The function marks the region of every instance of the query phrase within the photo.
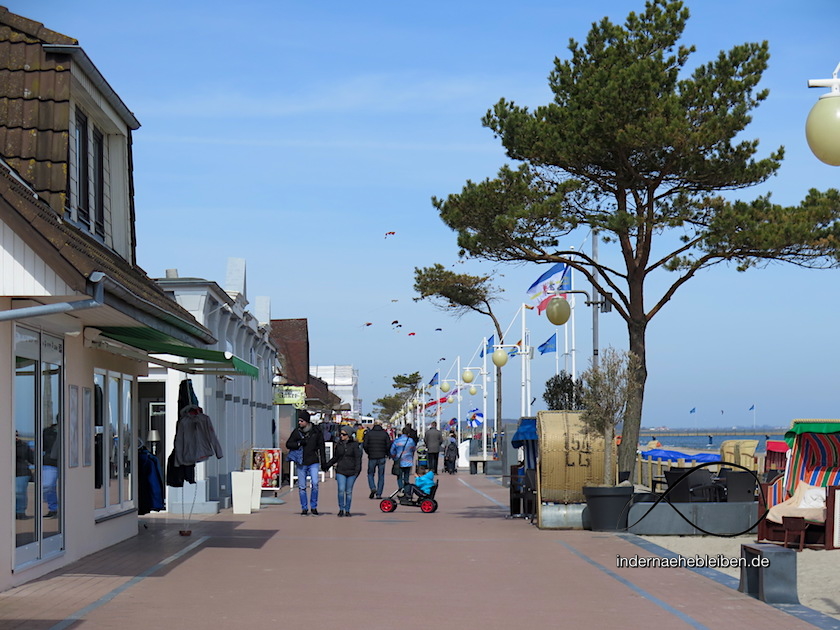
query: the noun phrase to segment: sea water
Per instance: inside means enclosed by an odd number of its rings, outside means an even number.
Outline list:
[[[756,453],[766,452],[766,443],[768,438],[772,441],[784,441],[784,434],[780,433],[770,434],[764,433],[733,435],[713,435],[710,443],[708,435],[685,436],[671,435],[667,432],[655,433],[655,439],[661,443],[663,449],[670,450],[678,450],[684,448],[713,451],[719,451],[723,441],[730,440],[758,440],[758,445],[756,449]],[[640,447],[644,449],[653,437],[640,436]]]

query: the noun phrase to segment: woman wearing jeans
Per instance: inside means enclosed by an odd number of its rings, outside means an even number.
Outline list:
[[[325,473],[331,466],[335,465],[338,496],[339,517],[351,517],[350,509],[352,498],[353,487],[361,469],[361,446],[352,439],[353,428],[343,424],[340,429],[340,436],[335,448],[335,454],[323,467]]]

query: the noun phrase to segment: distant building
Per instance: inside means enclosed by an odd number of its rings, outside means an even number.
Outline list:
[[[327,383],[330,391],[340,397],[342,405],[342,412],[345,417],[350,416],[355,419],[360,419],[362,403],[358,393],[358,371],[351,365],[312,366],[310,370],[312,374]],[[349,409],[345,406],[349,404]]]

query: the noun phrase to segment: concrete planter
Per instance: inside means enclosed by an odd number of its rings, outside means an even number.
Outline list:
[[[595,486],[583,486],[583,493],[586,499],[590,528],[594,531],[615,531],[627,529],[629,505],[633,494],[633,486],[622,486],[603,487]]]

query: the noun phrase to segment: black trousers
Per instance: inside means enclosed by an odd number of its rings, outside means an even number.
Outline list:
[[[437,474],[438,470],[439,453],[428,452],[427,454],[429,466],[429,469]]]

